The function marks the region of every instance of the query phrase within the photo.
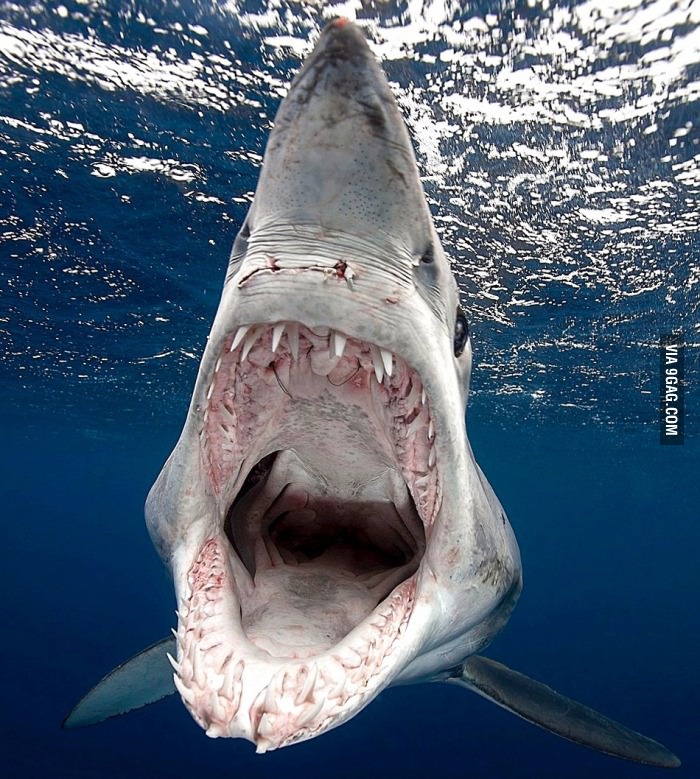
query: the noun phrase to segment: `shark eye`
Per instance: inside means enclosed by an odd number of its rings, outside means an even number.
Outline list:
[[[432,242],[427,248],[421,257],[419,262],[426,264],[432,264],[434,260],[434,251]]]
[[[463,352],[469,337],[469,326],[465,315],[462,309],[458,306],[455,324],[454,335],[454,340],[453,344],[455,357],[459,357]]]

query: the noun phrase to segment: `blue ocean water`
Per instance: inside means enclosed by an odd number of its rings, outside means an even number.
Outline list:
[[[698,2],[551,3],[376,3],[116,2],[0,3],[0,431],[0,541],[4,553],[2,757],[6,776],[272,776],[623,777],[659,773],[589,752],[535,729],[467,692],[435,684],[389,690],[350,723],[320,738],[259,757],[248,743],[207,739],[175,698],[94,728],[63,733],[59,723],[78,698],[111,667],[166,633],[174,623],[172,588],[142,524],[145,495],[180,432],[232,242],[251,198],[275,107],[324,19],[340,12],[359,18],[382,59],[412,133],[432,210],[457,274],[473,335],[475,360],[468,423],[472,445],[513,524],[523,555],[525,590],[510,622],[488,653],[666,744],[684,760],[677,776],[699,776],[696,647],[700,591],[698,384],[700,245],[699,21]],[[658,337],[682,329],[686,344],[686,436],[684,446],[658,445]]]

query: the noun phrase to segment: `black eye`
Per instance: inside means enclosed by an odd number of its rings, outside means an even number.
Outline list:
[[[458,357],[462,354],[467,343],[469,335],[469,326],[465,315],[461,308],[458,307],[455,324],[454,335],[454,342],[453,344],[455,357]]]

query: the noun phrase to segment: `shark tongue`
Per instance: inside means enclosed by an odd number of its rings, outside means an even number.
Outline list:
[[[275,567],[256,574],[254,591],[250,598],[246,599],[242,625],[248,639],[253,644],[276,658],[303,658],[321,655],[337,644],[370,614],[377,603],[371,591],[354,576],[319,566],[302,568]]]

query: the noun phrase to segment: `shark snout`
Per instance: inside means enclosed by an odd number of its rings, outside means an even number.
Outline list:
[[[324,101],[326,119],[332,124],[339,122],[363,123],[368,130],[379,134],[403,129],[403,123],[393,108],[393,98],[375,58],[370,49],[364,36],[357,27],[344,17],[329,23],[322,33],[313,52],[295,82],[292,93],[298,92],[300,108],[315,100]]]
[[[357,27],[346,17],[340,17],[328,22],[317,42],[313,56],[321,53],[325,49],[333,49],[336,56],[359,56],[372,57],[370,49],[364,36]]]
[[[373,55],[364,36],[357,27],[346,18],[342,17],[328,23],[323,30],[312,53],[303,66],[300,75],[319,67],[322,60],[326,59],[338,63],[344,62],[357,67],[363,67],[370,63],[374,64],[375,60]]]
[[[361,31],[346,19],[338,19],[326,27],[279,109],[266,151],[265,162],[249,219],[250,234],[260,238],[263,232],[277,232],[286,225],[319,225],[325,230],[365,237],[378,243],[389,241],[411,255],[421,255],[431,234],[431,224],[409,137],[388,82]]]

